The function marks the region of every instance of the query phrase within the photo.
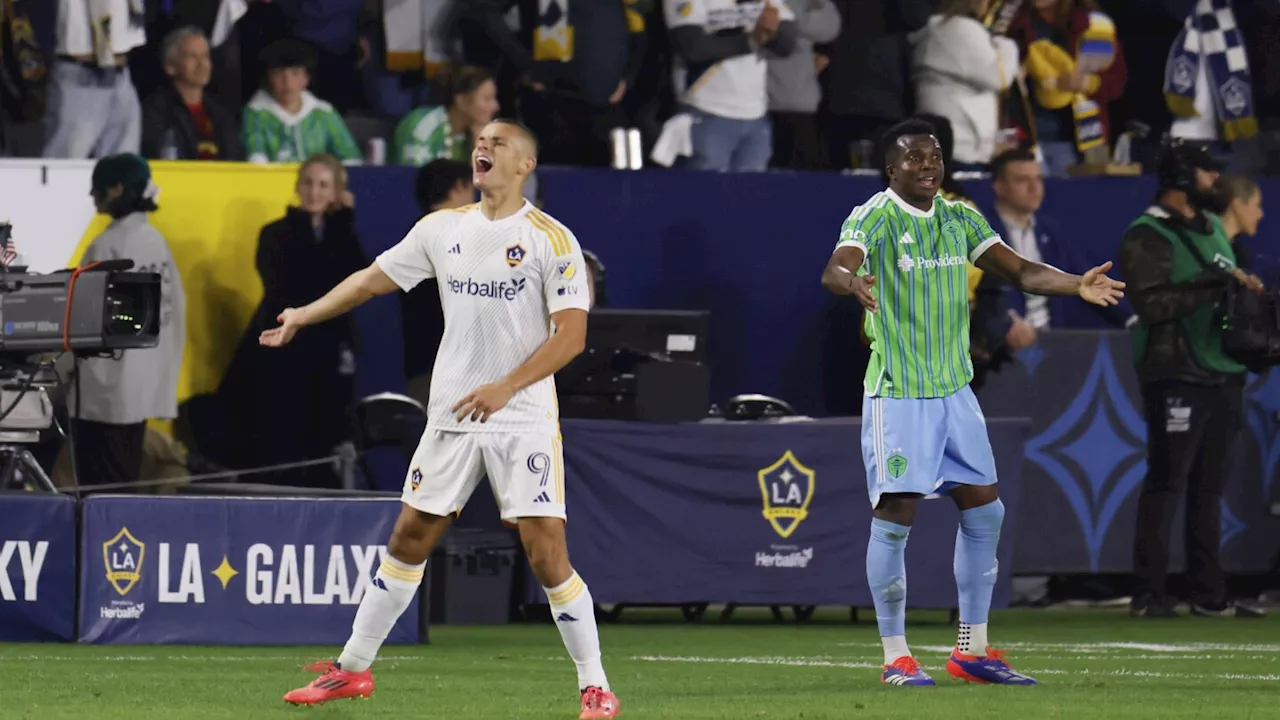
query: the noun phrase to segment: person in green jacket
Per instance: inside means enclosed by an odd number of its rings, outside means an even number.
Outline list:
[[[448,101],[447,105],[415,108],[398,123],[392,145],[390,163],[419,167],[440,158],[469,162],[475,135],[496,116],[499,107],[494,80],[488,70],[470,66],[462,66],[446,73],[437,82]]]
[[[264,50],[261,60],[264,71],[264,88],[258,90],[243,111],[243,139],[248,161],[260,163],[281,163],[302,162],[315,153],[329,153],[344,161],[359,161],[362,154],[343,120],[330,104],[318,98],[307,90],[316,61],[310,48],[297,40],[283,40],[272,44]]]
[[[1146,422],[1147,468],[1138,495],[1133,558],[1134,590],[1130,610],[1137,617],[1175,618],[1177,599],[1167,586],[1175,517],[1180,504],[1185,506],[1182,533],[1186,543],[1185,596],[1192,614],[1204,616],[1259,617],[1263,611],[1247,603],[1232,602],[1221,561],[1223,492],[1227,482],[1238,479],[1233,461],[1237,436],[1244,423],[1244,387],[1247,368],[1226,352],[1219,304],[1228,283],[1238,283],[1251,290],[1262,291],[1261,280],[1243,271],[1221,220],[1211,212],[1214,186],[1223,165],[1202,144],[1177,138],[1167,142],[1158,163],[1156,202],[1134,221],[1121,240],[1118,258],[1139,321],[1131,329],[1133,352]]]

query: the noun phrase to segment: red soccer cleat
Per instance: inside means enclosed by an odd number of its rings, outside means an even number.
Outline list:
[[[294,705],[319,705],[329,701],[353,698],[369,698],[374,690],[374,680],[369,669],[359,672],[349,672],[333,666],[322,675],[309,684],[284,695],[283,700]],[[593,716],[597,717],[613,717],[611,716]]]
[[[327,659],[314,662],[303,667],[304,672],[308,672],[322,674],[327,672],[334,667],[335,661],[332,659]]]
[[[620,711],[620,704],[617,697],[613,693],[595,686],[591,686],[582,691],[580,720],[609,719],[617,717]]]

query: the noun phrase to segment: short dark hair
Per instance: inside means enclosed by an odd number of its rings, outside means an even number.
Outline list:
[[[1030,149],[1020,148],[1014,148],[1005,151],[996,156],[990,163],[990,171],[994,180],[998,180],[1003,178],[1008,166],[1013,163],[1020,162],[1037,162],[1035,155]]]
[[[461,183],[471,183],[472,168],[465,162],[442,158],[431,161],[418,170],[415,180],[415,196],[421,209],[424,214],[432,212],[435,207],[445,200],[450,192]]]
[[[451,106],[458,95],[467,95],[477,90],[486,82],[494,79],[490,71],[481,67],[464,65],[446,69],[436,76],[435,81],[436,85],[441,91],[441,104],[445,106]]]
[[[300,67],[305,69],[310,76],[314,76],[317,62],[316,52],[308,43],[294,39],[284,39],[273,42],[264,48],[259,58],[259,62],[264,80],[272,70]]]
[[[532,153],[535,159],[537,158],[539,149],[539,143],[536,134],[527,126],[519,120],[512,118],[501,117],[492,119],[490,123],[496,123],[511,126],[516,128],[524,134],[531,145]]]
[[[931,123],[917,118],[909,118],[898,123],[889,128],[881,138],[881,156],[887,164],[890,153],[902,137],[922,135],[936,136],[936,130]]]
[[[1248,176],[1235,174],[1222,175],[1214,182],[1213,195],[1214,200],[1211,204],[1213,211],[1219,214],[1225,213],[1234,200],[1247,201],[1260,191],[1260,187],[1257,182]]]

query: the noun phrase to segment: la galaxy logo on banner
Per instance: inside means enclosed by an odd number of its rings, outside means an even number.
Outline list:
[[[791,450],[787,450],[776,462],[758,471],[757,476],[763,499],[763,515],[778,536],[784,539],[790,538],[800,525],[808,516],[808,509],[814,495],[816,474],[798,460]],[[770,544],[770,552],[757,552],[755,558],[756,567],[805,568],[814,555],[812,547],[801,549],[798,545]]]
[[[106,580],[123,600],[112,599],[110,605],[99,607],[100,617],[104,619],[139,619],[145,610],[145,604],[127,598],[142,577],[146,546],[131,534],[127,527],[122,527],[113,537],[102,544]]]
[[[121,598],[98,610],[103,619],[140,619],[146,608],[145,599],[161,604],[205,604],[208,593],[242,594],[248,605],[308,605],[313,606],[358,605],[386,551],[385,545],[333,545],[329,546],[255,543],[249,546],[242,557],[234,559],[220,552],[206,559],[200,543],[155,542],[154,568],[150,568],[147,543],[137,538],[126,528],[122,528],[102,546],[106,581]],[[155,572],[154,597],[149,583],[143,582],[148,572]]]

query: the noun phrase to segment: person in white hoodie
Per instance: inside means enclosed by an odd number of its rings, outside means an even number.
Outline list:
[[[1001,120],[1000,95],[1015,79],[1019,69],[1020,59],[1016,43],[1009,38],[992,35],[979,18],[986,13],[990,0],[945,0],[926,26],[912,35],[912,78],[916,91],[917,111],[944,116],[952,123],[955,139],[954,158],[957,163],[968,165],[986,165],[996,152]]]

